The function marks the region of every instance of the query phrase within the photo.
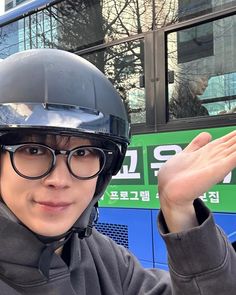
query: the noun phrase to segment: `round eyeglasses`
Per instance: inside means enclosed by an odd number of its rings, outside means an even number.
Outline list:
[[[3,151],[8,151],[10,155],[11,163],[17,174],[27,179],[39,179],[44,177],[50,173],[54,168],[56,164],[56,156],[61,154],[68,156],[66,161],[68,169],[73,176],[79,179],[85,179],[83,180],[94,178],[102,172],[105,166],[107,155],[111,156],[114,153],[110,150],[107,150],[92,146],[82,146],[74,148],[71,150],[62,150],[54,149],[44,144],[30,143],[22,143],[24,144],[6,145],[1,145]]]

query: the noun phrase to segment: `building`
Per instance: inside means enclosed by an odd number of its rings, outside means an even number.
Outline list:
[[[5,12],[24,2],[29,2],[29,0],[5,0],[5,5],[4,10]],[[2,2],[4,2],[3,0]]]

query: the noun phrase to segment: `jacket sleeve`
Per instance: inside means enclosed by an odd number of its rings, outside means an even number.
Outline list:
[[[158,218],[160,232],[167,246],[169,266],[172,283],[173,295],[222,295],[235,294],[236,286],[236,255],[234,250],[221,229],[215,225],[212,215],[199,199],[194,202],[196,214],[200,225],[190,230],[178,233],[168,233],[164,218],[161,211]]]

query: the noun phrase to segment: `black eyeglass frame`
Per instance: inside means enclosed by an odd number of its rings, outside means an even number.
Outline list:
[[[67,156],[66,164],[69,171],[75,178],[82,180],[86,180],[94,178],[100,174],[104,169],[106,165],[107,160],[107,156],[113,156],[114,152],[111,150],[98,147],[89,145],[76,147],[70,150],[64,150],[54,149],[49,146],[48,145],[34,142],[23,142],[25,143],[17,144],[5,145],[1,145],[1,150],[9,152],[12,167],[18,175],[26,179],[33,180],[40,179],[48,175],[52,172],[55,167],[56,163],[56,156],[61,154]],[[27,146],[25,145],[37,145],[37,146],[46,148],[50,151],[53,156],[53,160],[51,164],[51,167],[43,174],[39,176],[27,176],[21,173],[16,167],[14,161],[14,154],[17,150],[23,146]],[[99,169],[98,172],[91,176],[87,177],[81,177],[74,174],[70,167],[69,162],[71,158],[74,151],[77,150],[81,149],[85,149],[86,148],[91,148],[101,152],[103,159],[102,164]]]

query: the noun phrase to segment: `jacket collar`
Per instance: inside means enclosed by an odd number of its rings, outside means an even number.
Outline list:
[[[24,286],[46,282],[55,276],[66,274],[70,271],[74,269],[80,258],[80,249],[79,245],[80,241],[74,233],[69,239],[70,243],[68,251],[70,257],[69,266],[65,263],[63,259],[53,251],[52,255],[49,257],[50,261],[48,264],[48,277],[40,270],[39,265],[40,258],[43,253],[52,246],[51,243],[46,244],[39,240],[36,235],[18,221],[7,207],[0,201],[0,275],[13,284]]]

